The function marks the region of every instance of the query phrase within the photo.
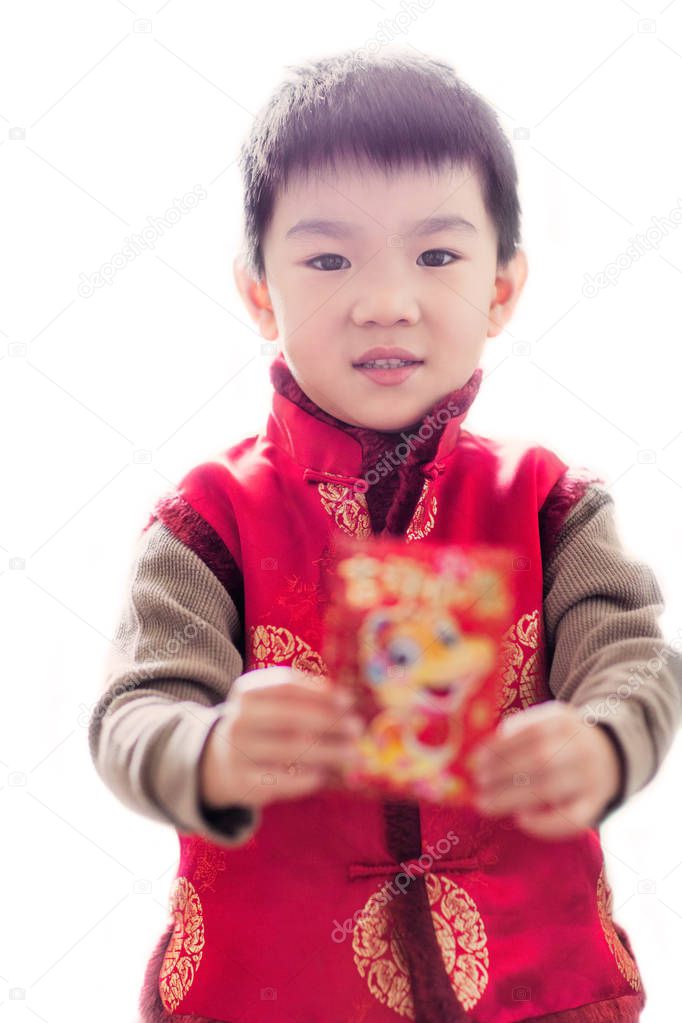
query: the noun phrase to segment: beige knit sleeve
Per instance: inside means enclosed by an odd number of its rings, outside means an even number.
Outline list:
[[[197,833],[224,845],[242,844],[260,824],[260,808],[240,805],[213,811],[202,804],[199,789],[199,764],[210,731],[220,718],[232,684],[243,671],[243,661],[236,644],[242,629],[235,605],[225,588],[205,563],[158,519],[138,538],[119,622],[106,663],[103,689],[90,719],[88,734],[91,757],[102,780],[124,804],[145,816],[171,824],[180,832]]]
[[[659,585],[650,567],[625,552],[616,529],[613,498],[603,486],[593,482],[571,510],[561,528],[544,569],[544,618],[549,658],[549,685],[555,697],[576,704],[587,723],[605,728],[621,757],[622,789],[605,810],[601,820],[653,779],[674,739],[682,716],[682,655],[663,640],[658,620],[664,605]]]

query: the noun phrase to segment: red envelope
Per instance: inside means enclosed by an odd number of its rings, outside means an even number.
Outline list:
[[[502,636],[517,617],[514,560],[520,553],[510,548],[489,545],[407,544],[403,539],[386,537],[338,537],[335,561],[322,576],[326,607],[322,652],[332,684],[354,689],[358,711],[367,724],[359,741],[361,765],[345,774],[346,784],[372,795],[391,795],[442,802],[468,802],[473,788],[465,760],[486,734],[492,733],[500,717],[503,657]]]

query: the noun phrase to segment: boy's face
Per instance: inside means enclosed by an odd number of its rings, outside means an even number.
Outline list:
[[[279,341],[292,374],[304,392],[321,408],[346,423],[387,431],[400,430],[418,422],[438,400],[467,381],[478,364],[486,339],[499,333],[511,315],[526,278],[527,262],[521,249],[503,270],[496,266],[497,235],[484,206],[478,178],[469,168],[383,172],[342,166],[334,172],[294,178],[276,200],[273,218],[262,243],[266,277],[260,284],[246,275],[238,258],[234,263],[237,285],[264,338]],[[389,385],[355,365],[375,346],[404,348],[419,364],[407,373],[391,370]],[[462,218],[475,228],[426,224],[426,220],[451,216]],[[335,232],[331,226],[292,231],[302,220],[342,221]]]

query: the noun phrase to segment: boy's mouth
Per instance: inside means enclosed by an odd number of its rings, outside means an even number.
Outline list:
[[[394,369],[412,365],[421,364],[421,360],[410,360],[394,358],[395,359],[377,359],[353,364],[355,368],[388,369]]]
[[[421,359],[415,357],[414,353],[409,350],[396,346],[377,346],[365,351],[361,357],[352,364],[356,368],[379,370],[391,370],[422,363]]]
[[[422,361],[411,361],[396,359],[392,360],[376,360],[362,364],[353,364],[355,368],[374,383],[383,386],[393,386],[401,384],[416,372],[418,368],[422,365]]]
[[[388,347],[378,346],[368,350],[352,365],[375,383],[385,386],[393,386],[401,383],[414,373],[419,366],[423,364],[423,360],[415,358],[411,351],[395,346]]]

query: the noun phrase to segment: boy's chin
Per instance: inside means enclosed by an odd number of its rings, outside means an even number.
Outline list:
[[[397,408],[398,402],[395,396],[391,396],[391,400],[384,398],[381,403],[382,407],[377,403],[376,407],[372,408],[369,402],[346,404],[341,402],[337,405],[316,401],[319,407],[347,425],[379,432],[395,433],[416,425],[420,424],[423,417],[414,406],[410,409],[408,401],[404,403],[404,413]]]
[[[420,417],[405,417],[397,419],[388,419],[384,416],[380,416],[375,418],[370,418],[366,414],[357,420],[352,424],[363,428],[379,432],[392,433],[400,432],[420,423]]]

